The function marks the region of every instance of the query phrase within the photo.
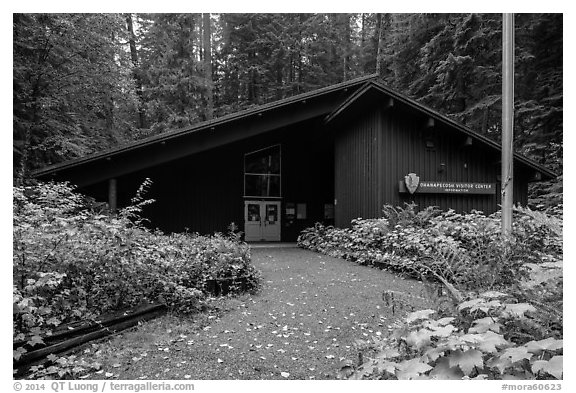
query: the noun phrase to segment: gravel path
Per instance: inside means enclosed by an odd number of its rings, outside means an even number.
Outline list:
[[[416,308],[426,307],[422,298],[422,285],[416,281],[403,279],[390,273],[296,248],[260,248],[252,250],[253,262],[263,275],[263,287],[257,295],[222,300],[223,311],[212,315],[195,316],[194,321],[168,316],[141,326],[138,330],[126,333],[99,346],[104,372],[114,373],[113,379],[210,379],[214,380],[239,379],[335,379],[342,359],[357,360],[354,340],[385,334],[390,324],[398,318],[382,301],[382,291],[393,290],[407,294]],[[104,378],[102,372],[93,378]]]

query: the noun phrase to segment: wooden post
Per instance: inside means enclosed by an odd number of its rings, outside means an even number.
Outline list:
[[[114,178],[110,179],[109,178],[108,187],[108,200],[110,212],[113,214],[116,212],[117,206],[117,180]]]
[[[502,218],[502,232],[503,236],[510,236],[512,228],[513,183],[513,133],[514,99],[514,14],[507,13],[503,15],[503,36],[502,41],[503,45],[502,80],[502,162],[501,166]]]

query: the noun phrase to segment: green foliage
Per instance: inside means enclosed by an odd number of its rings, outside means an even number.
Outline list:
[[[536,210],[543,211],[550,215],[561,218],[563,214],[563,177],[562,175],[551,181],[533,183],[529,185],[529,191],[530,195],[529,206]]]
[[[544,279],[533,278],[540,268],[558,264],[562,256],[562,217],[518,207],[514,212],[513,236],[506,240],[501,239],[499,214],[487,217],[480,213],[458,214],[452,211],[443,212],[430,208],[419,212],[410,204],[404,208],[385,206],[382,219],[354,220],[351,229],[339,229],[318,225],[303,232],[299,240],[300,246],[360,263],[398,271],[426,281],[429,297],[435,301],[436,310],[421,310],[410,313],[387,338],[373,337],[372,341],[359,341],[360,359],[369,359],[356,367],[350,362],[346,363],[339,375],[359,379],[562,379],[563,275],[544,275]],[[393,312],[405,309],[393,291],[384,291],[383,299]],[[440,287],[429,281],[439,281]]]
[[[380,338],[374,337],[372,342],[359,341],[358,346],[363,347],[364,358],[369,358],[352,371],[351,379],[562,379],[563,340],[550,335],[551,331],[544,329],[537,331],[526,328],[533,320],[537,308],[527,303],[518,303],[515,298],[499,292],[488,291],[459,304],[455,313],[449,316],[435,316],[435,310],[422,310],[411,313],[393,331],[388,337]]]
[[[480,213],[458,214],[453,211],[443,212],[430,207],[417,213],[415,205],[408,205],[404,208],[385,206],[382,219],[353,220],[351,228],[343,229],[318,225],[303,231],[298,240],[299,246],[332,256],[347,259],[361,264],[385,268],[419,278],[423,277],[450,283],[462,289],[495,288],[511,284],[528,274],[526,263],[537,263],[560,260],[562,252],[561,219],[524,208],[516,208],[512,239],[504,240],[500,232],[500,222],[497,214],[487,217]]]
[[[123,47],[125,35],[123,18],[117,14],[14,14],[13,22],[14,86],[13,92],[14,106],[14,142],[24,153],[23,162],[32,169],[52,163],[85,155],[117,144],[128,139],[136,100],[126,52]]]
[[[26,340],[32,347],[60,324],[80,319],[89,319],[101,314],[139,305],[143,302],[164,302],[172,310],[183,313],[194,312],[203,307],[203,300],[207,294],[206,282],[210,279],[247,277],[248,289],[255,289],[259,282],[259,274],[250,263],[249,247],[236,236],[184,234],[166,235],[144,229],[138,218],[138,212],[149,202],[143,199],[142,194],[149,183],[143,184],[132,206],[120,211],[117,216],[102,215],[89,209],[82,196],[74,192],[73,188],[64,183],[41,183],[34,186],[14,188],[13,273],[13,326],[15,341]],[[15,358],[22,356],[19,352],[14,354]]]
[[[204,111],[202,99],[206,89],[201,64],[200,33],[201,14],[193,14],[171,13],[173,14],[154,14],[140,15],[137,22],[140,27],[138,44],[141,49],[138,52],[140,59],[137,71],[143,87],[142,91],[143,109],[145,116],[145,122],[151,130],[141,136],[145,136],[176,128],[182,128],[203,120]]]
[[[500,14],[391,14],[383,59],[385,72],[381,76],[387,84],[481,133],[499,142],[501,135],[501,61],[502,46],[501,39],[502,20]],[[561,49],[563,23],[561,14],[515,14],[515,115],[514,144],[518,151],[561,174],[563,163],[563,110],[562,65],[563,53]],[[542,205],[552,206],[561,200],[561,182],[552,181],[545,185],[536,185],[531,188],[530,199],[534,198],[533,206]]]
[[[47,365],[42,364],[33,366],[30,369],[30,374],[26,376],[29,379],[76,379],[90,371],[97,371],[101,369],[101,364],[97,362],[88,362],[82,359],[78,359],[76,355],[72,355],[64,357],[58,357],[52,354],[47,357],[51,364]]]
[[[202,14],[143,14],[14,14],[14,142],[23,153],[22,160],[31,167],[40,167],[175,128],[185,127],[210,117],[207,102],[212,94],[216,117],[372,73],[378,69],[384,83],[410,96],[496,140],[500,139],[501,53],[501,14],[211,14],[211,81],[205,72],[207,61],[203,46]],[[517,150],[558,172],[562,172],[563,152],[563,125],[562,14],[516,14],[516,93],[515,146]],[[533,206],[546,203],[545,195],[553,195],[558,202],[558,182],[532,188]]]

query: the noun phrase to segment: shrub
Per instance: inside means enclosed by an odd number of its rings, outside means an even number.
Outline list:
[[[418,278],[426,277],[450,283],[462,289],[490,289],[509,285],[525,277],[529,271],[525,263],[538,263],[561,259],[562,247],[561,221],[557,218],[522,208],[516,208],[512,237],[504,240],[501,235],[499,218],[497,214],[488,217],[479,212],[460,214],[451,211],[443,212],[430,207],[417,213],[413,204],[404,208],[384,206],[384,218],[367,220],[359,219],[353,220],[351,228],[340,229],[319,224],[302,232],[298,240],[299,246],[332,256],[342,258],[362,264],[384,268]]]
[[[203,307],[203,299],[207,296],[206,281],[215,278],[247,276],[249,289],[255,289],[259,282],[259,274],[251,264],[249,248],[235,234],[206,236],[185,233],[167,235],[145,229],[139,216],[142,207],[150,202],[141,197],[149,183],[145,182],[133,200],[133,204],[116,215],[104,215],[90,209],[88,201],[66,183],[42,183],[32,186],[14,188],[13,211],[14,215],[13,234],[13,328],[15,341],[26,340],[33,346],[38,343],[58,325],[80,319],[89,319],[99,315],[138,305],[144,302],[165,302],[173,311],[185,313],[197,311]],[[19,358],[21,352],[13,354]]]
[[[341,378],[371,379],[561,379],[563,354],[562,329],[562,274],[543,280],[527,280],[531,266],[548,266],[547,262],[558,262],[562,256],[562,217],[515,207],[512,236],[505,239],[501,236],[499,214],[486,216],[479,212],[459,215],[453,211],[441,212],[431,208],[418,213],[412,204],[404,208],[385,207],[383,219],[353,220],[351,228],[341,229],[319,225],[304,231],[298,239],[299,246],[359,263],[396,271],[424,280],[432,300],[436,300],[436,310],[422,310],[409,314],[386,338],[373,337],[371,341],[358,340],[360,364],[346,361],[339,374]],[[393,291],[384,291],[383,300],[394,310],[404,308],[396,305]]]
[[[369,359],[356,367],[348,361],[343,370],[352,379],[562,379],[563,341],[551,335],[549,331],[541,330],[538,335],[531,327],[534,323],[535,307],[527,303],[518,303],[516,299],[500,292],[488,291],[459,304],[454,315],[432,317],[436,314],[434,310],[422,310],[411,313],[395,328],[390,336],[381,339],[374,337],[372,342],[359,341],[357,345],[362,348],[363,357]]]

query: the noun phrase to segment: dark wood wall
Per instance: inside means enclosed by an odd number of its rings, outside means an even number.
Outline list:
[[[324,131],[319,121],[287,131],[283,140],[283,201],[282,207],[283,215],[282,241],[295,241],[301,231],[306,228],[312,226],[317,222],[333,225],[334,219],[324,219],[324,204],[333,204],[334,198],[334,157],[332,136]],[[289,222],[284,215],[286,203],[306,203],[307,214],[306,219],[297,219]]]
[[[359,217],[368,218],[380,216],[383,204],[398,206],[413,202],[420,207],[437,206],[443,210],[452,209],[458,212],[468,212],[474,209],[489,214],[497,210],[500,202],[500,189],[498,177],[500,173],[499,153],[474,140],[470,146],[466,144],[466,135],[438,123],[430,124],[428,118],[401,107],[385,109],[373,105],[371,110],[363,107],[363,113],[352,117],[335,132],[335,197],[338,203],[336,211],[336,226],[350,226],[350,220]],[[409,173],[416,173],[421,180],[467,182],[497,183],[497,190],[495,195],[427,194],[417,194],[399,193],[398,183]],[[527,175],[520,169],[515,167],[514,203],[527,204]]]
[[[240,153],[232,145],[197,154],[161,165],[118,177],[117,182],[119,207],[127,206],[138,188],[145,178],[150,178],[152,182],[149,192],[145,194],[146,199],[155,199],[154,203],[144,208],[144,217],[150,220],[149,227],[158,228],[166,232],[182,232],[186,230],[202,233],[225,232],[232,221],[241,226],[243,208],[241,196],[243,191],[241,160],[239,158]],[[107,201],[107,183],[103,182],[82,190],[100,200]]]
[[[145,177],[154,181],[146,197],[155,199],[154,203],[144,208],[144,216],[150,220],[150,226],[168,232],[181,232],[187,230],[204,234],[226,231],[232,221],[243,231],[244,223],[243,173],[244,163],[244,154],[274,145],[281,144],[282,166],[282,196],[281,200],[282,222],[281,241],[295,241],[301,230],[318,222],[333,224],[333,220],[324,220],[324,204],[334,202],[334,164],[332,136],[323,132],[320,118],[299,123],[240,141],[126,175],[117,178],[118,206],[127,206]],[[306,219],[286,220],[286,203],[305,203],[307,212]],[[102,182],[85,188],[81,190],[103,202],[107,200],[107,182]]]
[[[475,141],[470,146],[466,145],[466,135],[440,124],[429,127],[427,118],[405,108],[396,106],[384,110],[376,101],[371,108],[364,106],[346,120],[323,125],[322,116],[293,124],[135,172],[117,177],[118,206],[126,206],[138,187],[147,176],[154,181],[147,197],[155,199],[155,203],[145,208],[144,215],[149,218],[152,226],[167,232],[179,232],[187,230],[204,234],[226,231],[232,221],[244,230],[243,166],[244,154],[277,144],[281,144],[282,164],[282,196],[281,201],[282,223],[281,241],[294,241],[301,230],[318,222],[344,227],[349,225],[352,219],[378,217],[384,204],[401,205],[412,201],[421,207],[432,206],[464,212],[474,209],[490,213],[496,211],[500,202],[499,169],[499,153]],[[497,183],[496,195],[400,194],[398,188],[398,183],[410,172],[418,174],[421,180]],[[515,168],[515,201],[526,205],[527,197],[527,174],[521,169]],[[307,219],[286,220],[286,204],[306,203]],[[84,187],[83,191],[103,201],[107,200],[107,181]],[[335,219],[325,219],[323,207],[336,201]]]
[[[346,126],[336,131],[334,148],[335,160],[335,191],[336,209],[335,220],[336,226],[347,226],[352,219],[360,217],[366,218],[379,216],[379,212],[381,208],[381,193],[377,192],[381,189],[382,170],[381,127],[381,118],[378,111],[373,110],[367,112],[355,121],[351,122]]]

